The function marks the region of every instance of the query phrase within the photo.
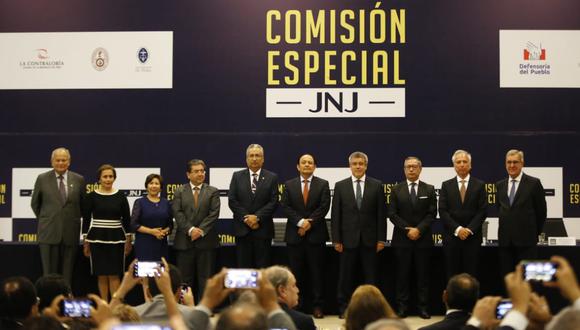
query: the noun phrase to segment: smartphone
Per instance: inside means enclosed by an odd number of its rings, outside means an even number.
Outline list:
[[[124,323],[122,324],[116,325],[112,327],[112,330],[169,330],[173,329],[170,326],[157,324],[137,323]]]
[[[61,315],[65,317],[82,318],[89,318],[91,315],[90,306],[95,307],[95,304],[93,300],[86,298],[77,298],[73,299],[64,299],[60,304],[60,309]]]
[[[231,269],[227,271],[227,273],[224,282],[225,288],[258,288],[258,280],[259,272],[254,269]]]
[[[523,270],[523,274],[524,280],[529,281],[533,281],[550,282],[555,281],[555,274],[557,269],[557,265],[547,260],[522,260]]]
[[[139,261],[135,264],[134,273],[134,277],[153,277],[160,276],[161,272],[163,272],[164,268],[163,264],[159,261]]]
[[[512,301],[509,299],[502,299],[498,304],[496,308],[496,318],[500,320],[504,318],[505,316],[513,307]]]

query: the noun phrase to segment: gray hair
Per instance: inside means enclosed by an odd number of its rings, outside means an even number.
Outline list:
[[[398,319],[380,319],[378,320],[373,322],[367,325],[364,329],[365,330],[410,330],[410,329],[407,324],[403,321]]]
[[[455,163],[455,159],[460,155],[466,155],[468,159],[469,163],[471,163],[472,157],[471,159],[471,154],[467,151],[459,149],[455,151],[452,157],[452,163]]]
[[[58,153],[65,153],[68,157],[70,161],[71,158],[70,151],[67,149],[63,147],[59,147],[59,148],[54,149],[51,154],[51,161],[55,158]]]
[[[349,164],[351,163],[352,159],[356,158],[360,158],[364,159],[366,165],[367,164],[368,166],[368,156],[364,153],[360,151],[356,151],[352,153],[351,153],[349,157],[348,158]]]
[[[263,156],[264,154],[264,150],[262,146],[258,144],[251,144],[247,147],[246,151],[246,155],[247,157],[251,149],[260,149],[262,153]]]
[[[415,160],[419,163],[419,167],[422,167],[422,163],[420,159],[418,157],[412,156],[410,156],[406,158],[405,157],[404,164],[408,161],[411,160]]]
[[[287,285],[290,279],[291,271],[287,267],[283,266],[275,265],[267,268],[263,274],[271,283],[275,289],[278,295],[278,287]]]
[[[506,160],[507,158],[507,157],[515,155],[519,156],[520,159],[523,163],[524,161],[524,152],[520,150],[514,149],[510,149],[506,154]]]

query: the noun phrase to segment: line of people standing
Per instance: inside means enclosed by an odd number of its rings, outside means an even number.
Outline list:
[[[288,220],[285,234],[290,266],[299,283],[312,282],[313,316],[323,317],[323,298],[324,246],[329,237],[324,217],[331,207],[331,240],[340,257],[337,297],[342,316],[352,292],[357,265],[361,263],[364,283],[376,284],[377,268],[377,253],[385,247],[387,215],[395,226],[392,241],[397,261],[397,304],[399,316],[405,317],[409,310],[410,269],[415,266],[418,316],[430,318],[428,310],[429,258],[432,244],[431,225],[437,215],[437,201],[434,187],[419,179],[422,167],[420,159],[409,156],[404,162],[405,180],[393,187],[388,209],[382,181],[367,176],[368,156],[361,152],[354,152],[349,156],[350,177],[336,183],[331,204],[329,182],[313,175],[317,164],[311,154],[302,155],[297,162],[298,177],[287,181],[280,202]],[[136,257],[154,260],[167,255],[166,238],[172,229],[173,217],[176,225],[175,246],[178,266],[190,284],[196,283],[200,297],[205,282],[215,268],[215,248],[220,245],[214,225],[220,211],[219,190],[205,183],[206,165],[201,159],[188,162],[186,175],[190,181],[176,191],[172,204],[159,196],[163,180],[157,175],[148,176],[145,184],[149,195],[136,201],[130,217],[126,198],[111,187],[117,175],[113,167],[102,166],[99,170],[100,189],[84,197],[84,177],[68,170],[71,155],[65,148],[53,150],[51,159],[53,170],[39,175],[36,182],[31,205],[39,221],[39,243],[44,274],[61,272],[70,283],[80,227],[81,203],[84,215],[85,254],[90,254],[93,273],[104,277],[98,283],[102,297],[114,291],[119,282],[108,272],[99,270],[111,266],[111,260],[129,252],[131,246],[128,233],[136,231]],[[271,241],[274,236],[273,214],[278,204],[278,176],[264,168],[264,150],[260,145],[252,144],[246,150],[247,169],[233,173],[228,193],[228,204],[234,215],[233,225],[235,238],[238,267],[263,268],[271,264]],[[471,176],[471,156],[467,151],[459,150],[451,157],[457,176],[443,183],[440,193],[439,206],[440,215],[445,227],[444,242],[448,276],[463,271],[476,273],[478,249],[481,243],[481,225],[485,218],[486,195],[483,182]],[[519,260],[537,255],[536,242],[546,217],[545,194],[539,180],[523,173],[524,156],[522,151],[510,150],[506,156],[506,169],[510,178],[497,182],[498,194],[500,262],[502,273],[507,273]],[[100,267],[96,259],[103,258],[107,266]]]

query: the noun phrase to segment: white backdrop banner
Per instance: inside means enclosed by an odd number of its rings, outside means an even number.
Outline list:
[[[0,33],[0,77],[0,89],[92,89],[143,88],[172,88],[173,42],[173,31],[154,31],[152,32],[98,32]]]
[[[499,30],[500,68],[500,87],[522,87],[535,88],[539,87],[554,88],[580,88],[580,31],[576,30]]]

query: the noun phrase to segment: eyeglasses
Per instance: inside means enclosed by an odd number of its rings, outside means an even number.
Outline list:
[[[417,169],[421,166],[417,165],[405,165],[404,168],[407,169]]]
[[[205,174],[206,171],[204,170],[192,170],[191,173],[198,174]]]

